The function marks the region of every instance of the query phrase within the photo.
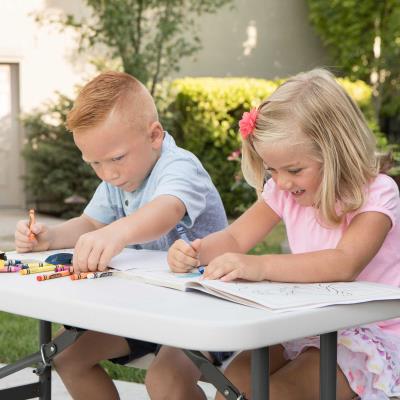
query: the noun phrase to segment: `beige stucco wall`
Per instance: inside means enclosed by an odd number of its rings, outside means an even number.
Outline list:
[[[217,15],[207,15],[203,17],[200,25],[203,48],[197,55],[195,61],[184,59],[182,63],[182,67],[179,75],[204,76],[248,76],[264,78],[282,77],[315,67],[326,65],[327,59],[326,52],[310,24],[308,18],[308,8],[305,0],[235,0],[233,7],[224,7]]]
[[[73,84],[80,81],[90,72],[90,68],[79,62],[74,62],[70,57],[76,45],[76,41],[72,32],[59,33],[55,27],[41,27],[35,22],[33,13],[48,7],[47,1],[41,0],[1,0],[0,6],[0,62],[17,62],[20,66],[20,103],[22,112],[28,111],[37,106],[47,99],[52,98],[55,90],[68,94],[73,94]],[[66,0],[65,4],[70,6],[81,2],[76,0]]]

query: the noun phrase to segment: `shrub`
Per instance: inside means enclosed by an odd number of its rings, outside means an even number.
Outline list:
[[[25,182],[28,195],[28,203],[33,204],[39,212],[62,216],[67,218],[79,214],[82,210],[84,205],[90,198],[99,181],[89,166],[83,162],[79,151],[74,144],[72,136],[65,128],[66,115],[72,106],[72,100],[65,96],[59,94],[55,102],[46,104],[41,108],[28,115],[23,116],[22,120],[26,134],[26,143],[22,153],[26,161],[26,169]]]

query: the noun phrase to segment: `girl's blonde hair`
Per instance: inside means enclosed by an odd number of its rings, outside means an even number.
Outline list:
[[[289,145],[310,145],[316,160],[321,161],[321,185],[314,205],[319,211],[319,218],[326,223],[333,225],[340,223],[344,215],[361,207],[365,197],[365,185],[379,173],[379,158],[376,154],[375,137],[367,125],[365,118],[356,104],[337,82],[331,73],[323,69],[315,69],[308,72],[298,74],[285,82],[265,101],[259,106],[254,132],[242,144],[242,168],[245,180],[260,193],[265,179],[265,169],[262,160],[255,150],[259,144],[265,146],[283,141]]]

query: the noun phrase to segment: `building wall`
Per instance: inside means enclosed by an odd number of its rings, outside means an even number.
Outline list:
[[[87,61],[86,54],[77,54],[77,36],[72,30],[61,32],[54,26],[40,26],[35,20],[35,13],[73,13],[79,15],[89,15],[83,0],[0,0],[0,64],[3,77],[8,77],[7,66],[13,71],[12,80],[2,79],[0,110],[2,121],[7,123],[0,123],[0,143],[14,143],[10,146],[3,147],[0,159],[0,170],[4,172],[0,177],[0,207],[23,207],[25,200],[22,182],[24,167],[22,158],[15,163],[15,154],[20,154],[25,136],[18,120],[19,113],[27,113],[53,98],[56,91],[73,97],[75,85],[84,83],[96,73],[94,69]],[[182,59],[181,70],[174,76],[248,76],[264,78],[282,77],[323,64],[327,56],[320,42],[312,30],[308,21],[306,0],[235,0],[233,6],[226,6],[216,14],[203,16],[199,22],[200,33],[203,49],[192,59]],[[10,99],[6,98],[6,93],[10,93]]]
[[[183,59],[179,76],[247,76],[263,78],[283,77],[318,66],[324,66],[327,61],[327,56],[321,42],[314,32],[308,20],[308,8],[305,0],[235,0],[233,7],[224,7],[218,14],[203,16],[200,26],[203,49],[196,56],[196,61]]]

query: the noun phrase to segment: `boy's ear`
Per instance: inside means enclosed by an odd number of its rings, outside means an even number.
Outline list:
[[[164,137],[164,131],[160,123],[161,122],[155,121],[150,126],[150,137],[152,144],[156,146],[157,147],[162,144]]]

